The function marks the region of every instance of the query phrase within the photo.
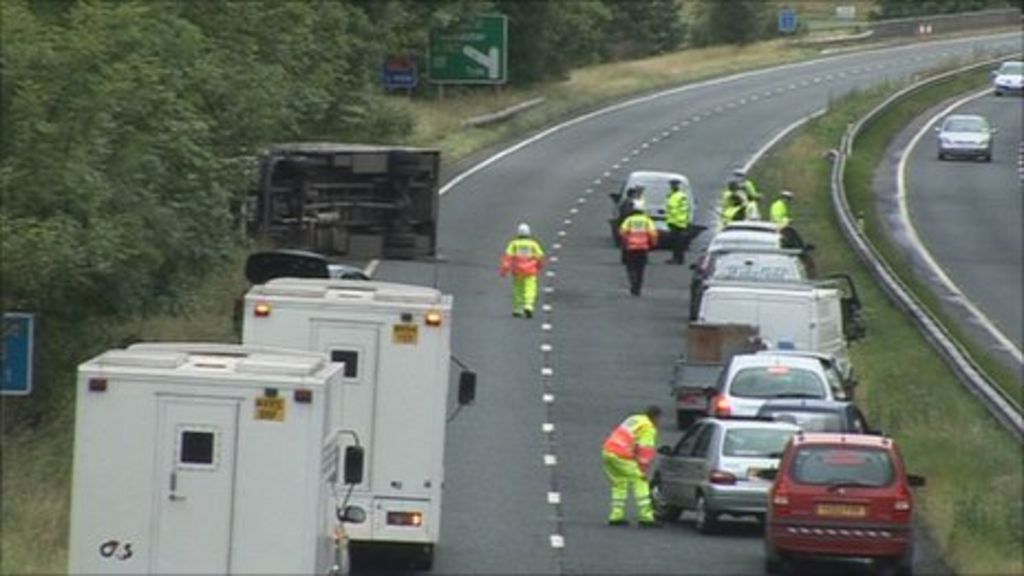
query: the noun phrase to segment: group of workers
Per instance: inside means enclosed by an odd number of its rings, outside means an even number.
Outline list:
[[[635,498],[637,521],[640,528],[661,526],[655,517],[647,475],[656,454],[658,422],[661,412],[659,406],[651,405],[642,412],[630,416],[613,429],[602,446],[603,468],[611,484],[611,507],[607,523],[612,526],[627,526],[626,507],[629,493]],[[639,297],[649,252],[658,246],[659,234],[654,221],[645,210],[642,187],[637,186],[628,190],[622,203],[618,231],[621,242],[621,259],[626,268],[631,294]],[[545,253],[539,241],[533,237],[528,223],[519,223],[515,237],[508,243],[502,258],[499,272],[503,276],[511,274],[513,279],[513,317],[533,317],[538,287],[537,277],[544,266]],[[669,231],[668,243],[672,254],[666,264],[682,264],[692,236],[687,232],[693,221],[693,211],[688,194],[682,188],[682,180],[674,179],[669,182],[670,190],[666,199],[665,220]],[[763,197],[743,170],[737,169],[722,194],[721,225],[739,221],[760,219],[759,202]],[[783,189],[769,208],[769,220],[781,229],[789,228],[791,220],[789,209],[794,194]]]
[[[620,207],[618,234],[621,241],[621,261],[626,269],[630,294],[637,297],[641,294],[648,253],[659,246],[659,234],[655,222],[646,211],[643,186],[634,186],[627,190]],[[537,277],[543,268],[545,255],[543,247],[532,235],[528,223],[519,223],[516,236],[506,246],[499,271],[502,276],[511,274],[513,278],[513,317],[533,317],[538,285]],[[669,181],[669,192],[666,198],[665,220],[668,230],[667,244],[672,253],[666,264],[682,265],[692,237],[689,231],[693,221],[693,211],[688,194],[682,188],[683,180],[673,179]],[[722,194],[720,226],[739,221],[761,219],[759,204],[762,196],[743,169],[737,169]],[[789,228],[791,222],[789,207],[794,195],[789,190],[783,190],[769,208],[769,220],[781,229]]]

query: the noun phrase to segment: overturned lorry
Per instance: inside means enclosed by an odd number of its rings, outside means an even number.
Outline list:
[[[308,250],[346,259],[385,258],[405,259],[435,256],[439,202],[440,152],[432,149],[335,143],[291,143],[273,145],[260,156],[258,180],[247,207],[247,224],[250,235],[268,242],[274,247]]]

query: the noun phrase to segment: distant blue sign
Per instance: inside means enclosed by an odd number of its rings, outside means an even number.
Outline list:
[[[386,89],[410,89],[415,88],[418,82],[418,78],[417,71],[414,59],[409,56],[390,56],[385,61],[382,70],[382,80],[383,84]]]
[[[7,395],[28,395],[32,390],[33,366],[34,330],[34,315],[25,313],[4,313],[2,327],[2,345],[0,345],[0,370],[2,377],[0,381],[0,394]]]
[[[798,20],[796,10],[789,8],[784,8],[779,11],[778,16],[778,31],[781,33],[787,34],[796,32],[798,25]]]

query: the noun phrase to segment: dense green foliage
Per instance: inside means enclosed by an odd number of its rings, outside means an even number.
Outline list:
[[[872,13],[872,18],[879,19],[886,19],[961,12],[982,10],[991,8],[1024,7],[1024,3],[1020,0],[877,0],[875,9]]]
[[[727,44],[736,44],[743,45],[769,36],[775,33],[775,6],[764,0],[732,0],[725,2],[707,0],[698,4],[694,27],[691,36],[691,42],[696,45]]]

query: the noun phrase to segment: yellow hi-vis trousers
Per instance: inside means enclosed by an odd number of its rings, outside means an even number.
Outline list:
[[[517,275],[513,277],[513,311],[518,314],[524,311],[533,312],[537,296],[537,289],[538,283],[536,275],[527,275],[521,276]]]
[[[638,520],[642,522],[651,522],[655,521],[650,492],[649,485],[645,475],[636,461],[622,458],[606,451],[602,452],[603,468],[611,483],[611,508],[608,521],[619,521],[625,519],[628,494],[631,489],[636,503]]]

